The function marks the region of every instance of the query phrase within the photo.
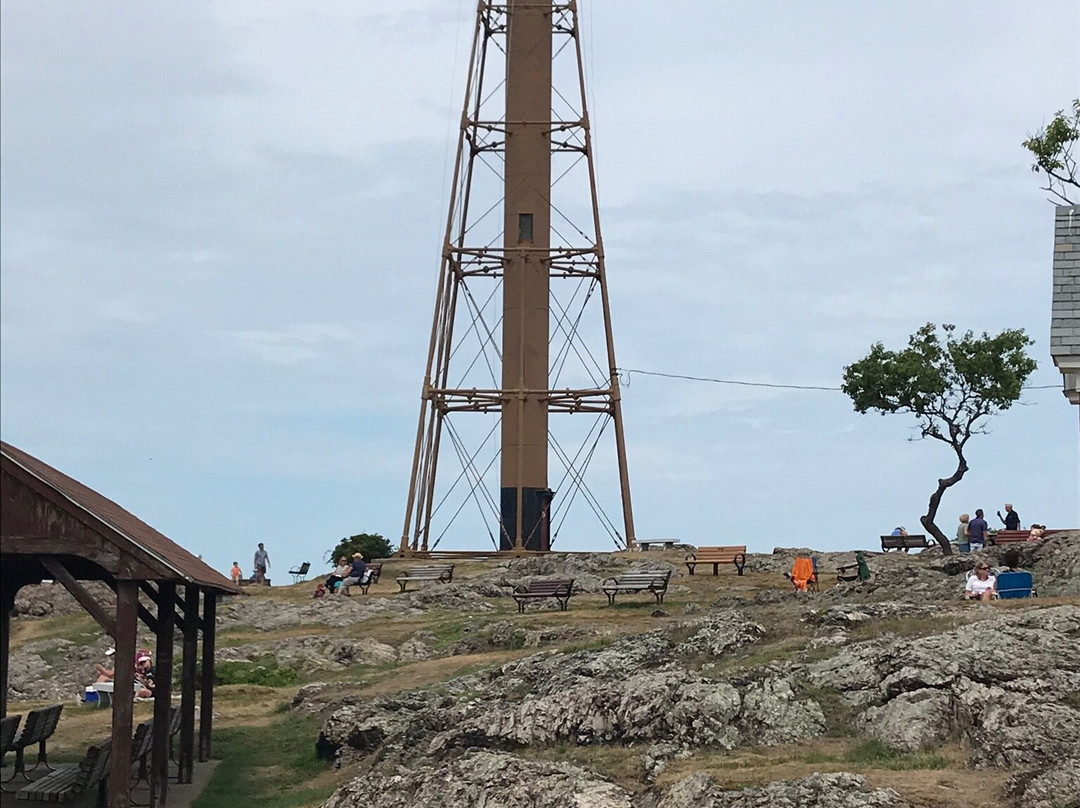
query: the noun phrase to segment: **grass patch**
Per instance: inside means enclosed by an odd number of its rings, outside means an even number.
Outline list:
[[[249,684],[269,687],[282,687],[295,684],[299,681],[299,673],[291,668],[280,666],[273,656],[265,655],[251,662],[235,661],[227,661],[217,662],[214,667],[215,685]]]
[[[846,701],[840,692],[834,689],[822,687],[814,688],[804,686],[799,688],[798,692],[799,698],[810,699],[816,702],[821,708],[826,720],[826,727],[825,736],[832,738],[845,738],[852,737],[855,733],[852,727],[852,720],[856,712],[855,708]]]
[[[852,745],[844,756],[846,762],[869,768],[881,768],[895,770],[943,769],[949,767],[949,761],[943,756],[933,751],[906,752],[894,749],[877,739],[868,739]]]
[[[193,808],[233,808],[240,805],[258,805],[262,808],[299,808],[319,804],[329,797],[337,785],[337,779],[329,780],[325,775],[331,766],[315,757],[315,742],[319,729],[318,719],[310,716],[290,715],[262,727],[238,726],[215,729],[214,756],[221,761],[205,790],[194,803]]]
[[[868,620],[854,626],[850,633],[851,638],[860,640],[880,637],[887,634],[903,638],[918,638],[950,631],[968,622],[964,617],[950,615],[938,616],[909,616]]]

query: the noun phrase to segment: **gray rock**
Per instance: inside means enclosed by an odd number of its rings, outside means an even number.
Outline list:
[[[1080,808],[1080,759],[1071,758],[1054,765],[1049,769],[1041,773],[1024,772],[1010,778],[1006,785],[1006,789],[1017,802],[1020,808]]]
[[[913,691],[901,693],[881,707],[869,707],[856,722],[856,727],[861,731],[879,739],[894,748],[906,751],[916,751],[924,747],[938,745],[948,738],[952,729],[951,700],[947,692],[930,687]]]
[[[663,790],[654,808],[913,808],[892,789],[874,789],[867,787],[864,777],[846,773],[816,774],[798,780],[776,781],[764,786],[731,791],[724,791],[704,773],[698,773],[676,783]],[[646,808],[643,800],[639,805]]]
[[[440,767],[423,766],[410,770],[402,769],[391,775],[375,772],[347,783],[323,804],[323,808],[442,808],[449,806],[486,808],[633,808],[631,797],[626,790],[596,774],[570,764],[526,761],[513,755],[483,750],[469,750],[458,759]]]

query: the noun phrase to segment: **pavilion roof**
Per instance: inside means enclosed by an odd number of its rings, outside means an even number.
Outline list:
[[[129,543],[156,562],[153,566],[161,568],[161,580],[173,580],[181,584],[189,583],[207,589],[236,594],[240,590],[220,573],[196,556],[105,496],[29,454],[0,440],[0,455],[4,469],[18,476],[18,471],[35,478],[58,495],[64,509],[81,520],[91,525],[97,523],[108,528],[111,536]]]

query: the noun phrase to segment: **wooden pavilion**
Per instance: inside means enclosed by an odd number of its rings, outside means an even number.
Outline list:
[[[11,614],[19,588],[51,579],[62,584],[115,641],[115,695],[134,692],[134,664],[139,620],[156,636],[153,742],[151,757],[151,805],[166,805],[169,776],[169,716],[174,665],[174,637],[179,637],[182,650],[180,683],[179,782],[190,782],[196,753],[201,762],[209,759],[211,748],[216,601],[220,595],[240,593],[233,584],[201,560],[101,494],[5,442],[0,442],[0,591],[2,619],[0,642],[0,711],[7,716]],[[107,805],[116,808],[129,805],[132,768],[133,699],[116,697],[113,702],[111,735],[112,745]],[[81,583],[101,580],[115,592],[115,607],[97,600]],[[197,696],[200,712],[197,737],[195,716]]]

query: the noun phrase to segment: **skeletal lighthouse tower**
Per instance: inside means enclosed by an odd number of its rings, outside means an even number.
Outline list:
[[[574,503],[587,503],[617,547],[632,547],[634,532],[620,399],[610,315],[576,2],[505,1],[478,5],[433,322],[401,549],[402,553],[433,551],[444,536],[463,535],[474,543],[481,533],[472,527],[450,531],[461,513],[478,511],[491,543],[503,551],[549,551]],[[598,492],[589,486],[586,472],[605,434],[613,438],[616,464],[603,464],[618,483]],[[622,529],[603,510],[604,491],[621,498]],[[440,458],[455,461],[453,469],[440,469]]]

